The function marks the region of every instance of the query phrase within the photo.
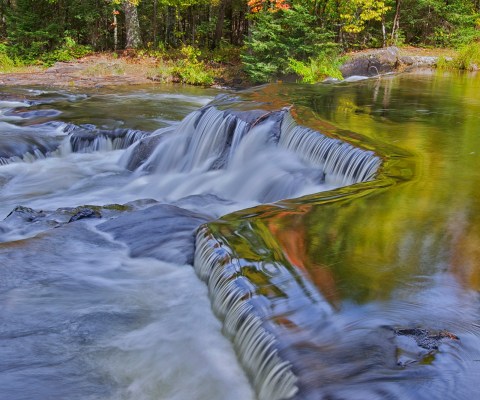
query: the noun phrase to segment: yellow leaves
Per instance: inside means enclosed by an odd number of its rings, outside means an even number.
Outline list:
[[[350,1],[344,1],[341,6],[340,17],[344,24],[342,29],[346,32],[351,33],[359,33],[365,29],[366,24],[370,21],[381,21],[387,11],[391,9],[391,7],[387,5],[385,1],[369,0],[352,0]]]
[[[141,0],[112,0],[111,3],[115,5],[119,5],[123,3],[128,2],[134,6],[137,7],[139,4]]]

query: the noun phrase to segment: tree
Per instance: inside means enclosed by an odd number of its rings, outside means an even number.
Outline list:
[[[140,25],[137,8],[139,0],[123,0],[123,8],[125,15],[126,37],[126,43],[125,47],[128,49],[136,49],[142,46],[141,34]]]
[[[247,48],[242,57],[246,71],[254,81],[264,82],[277,75],[281,75],[290,71],[291,60],[306,61],[337,52],[337,47],[333,42],[333,33],[319,27],[316,18],[306,7],[299,5],[289,6],[281,0],[275,3],[271,3],[264,8],[259,7],[255,15],[254,24],[251,30],[250,35],[246,42]]]
[[[372,21],[377,21],[381,22],[382,34],[382,42],[384,46],[386,42],[385,13],[391,9],[391,8],[386,1],[376,0],[351,0],[341,2],[340,15],[342,23],[342,29],[344,32],[356,35],[364,31],[368,23]]]

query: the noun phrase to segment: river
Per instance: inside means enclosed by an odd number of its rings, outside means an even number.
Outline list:
[[[474,379],[480,372],[480,226],[479,222],[480,78],[463,74],[408,74],[348,83],[311,86],[271,85],[240,93],[225,109],[235,111],[225,116],[207,106],[220,91],[171,87],[81,91],[56,91],[45,88],[2,88],[0,107],[0,218],[0,303],[0,382],[5,399],[270,399],[288,396],[309,399],[472,399],[480,395]],[[194,230],[208,221],[205,235],[223,245],[236,263],[235,274],[248,288],[248,312],[257,317],[263,333],[255,335],[228,324],[228,313],[215,297],[222,287],[200,281],[193,268]],[[279,119],[268,111],[292,105],[297,122],[366,150],[362,153],[349,153],[345,160],[362,160],[354,172],[344,163],[339,177],[305,158],[305,147],[277,146],[274,132]],[[274,357],[283,368],[277,379],[262,370]],[[371,150],[383,161],[372,181],[365,163],[378,168]],[[256,346],[267,335],[276,352]],[[258,107],[267,111],[238,117],[240,111]],[[196,272],[202,277],[201,255],[197,247]],[[242,134],[243,124],[255,125],[251,135]],[[230,132],[229,141],[210,132]],[[232,285],[219,295],[224,304]]]

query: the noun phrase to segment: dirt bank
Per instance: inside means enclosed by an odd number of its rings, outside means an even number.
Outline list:
[[[152,75],[155,67],[155,61],[153,58],[131,59],[123,57],[117,58],[110,54],[95,54],[70,62],[59,62],[50,68],[44,69],[39,67],[35,68],[30,68],[25,72],[4,73],[0,75],[0,85],[18,85],[22,86],[26,85],[30,86],[35,85],[65,87],[98,87],[115,85],[134,84],[143,84],[152,83],[148,76]]]
[[[153,57],[139,56],[126,54],[118,55],[114,53],[102,53],[100,54],[93,54],[71,62],[58,62],[50,68],[32,67],[16,72],[0,73],[0,86],[33,86],[37,85],[59,87],[104,87],[120,85],[143,85],[147,84],[156,85],[162,83],[158,79],[158,72],[162,62]],[[222,65],[218,64],[211,67],[217,77],[215,85],[244,88],[248,83],[242,73],[239,65],[229,64]]]

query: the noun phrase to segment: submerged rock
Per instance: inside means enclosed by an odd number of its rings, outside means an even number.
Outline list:
[[[15,223],[19,222],[23,223],[28,222],[28,223],[32,222],[36,222],[40,219],[46,216],[45,212],[41,210],[37,211],[31,208],[22,206],[17,206],[8,214],[4,221],[10,223]]]
[[[439,346],[442,342],[443,339],[456,340],[458,341],[460,339],[455,335],[445,330],[439,331],[430,331],[426,329],[414,328],[408,328],[404,329],[394,329],[395,334],[398,336],[405,336],[413,338],[419,347],[423,348],[427,350],[438,350]]]
[[[459,341],[460,339],[455,335],[445,330],[438,331],[419,328],[396,328],[386,327],[393,332],[395,338],[394,343],[396,347],[395,351],[397,360],[398,367],[406,367],[413,364],[430,364],[434,359],[441,345],[450,341]]]

